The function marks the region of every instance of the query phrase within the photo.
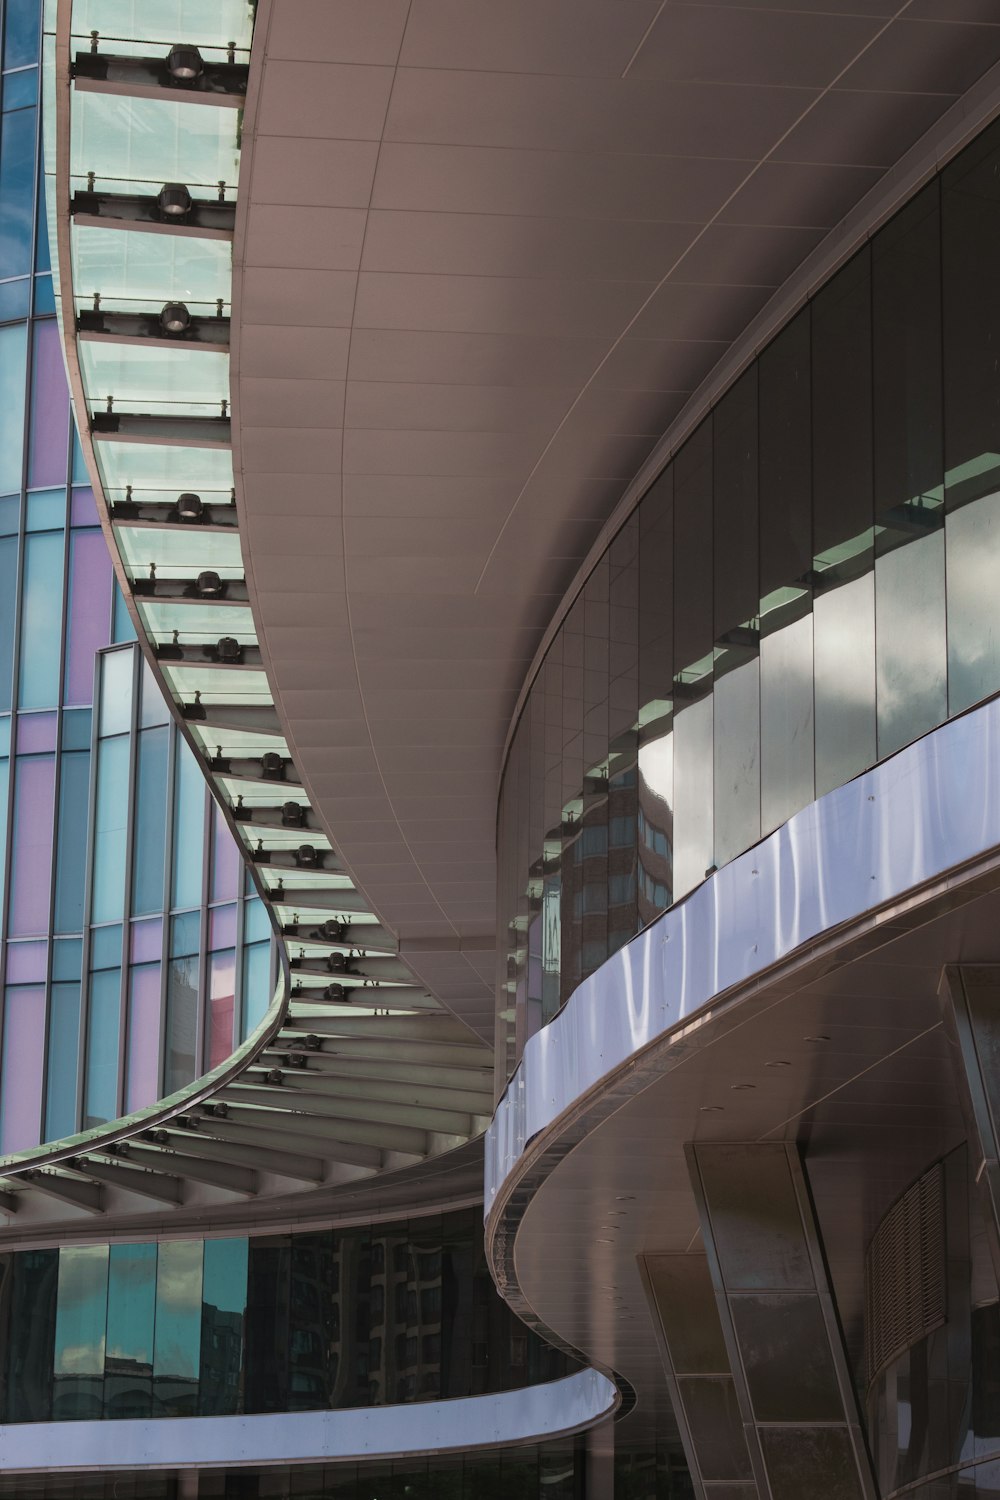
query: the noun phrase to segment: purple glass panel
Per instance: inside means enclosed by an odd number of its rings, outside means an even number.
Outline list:
[[[92,489],[88,486],[73,487],[71,494],[71,526],[76,527],[90,527],[99,525],[99,519]]]
[[[232,1051],[234,1043],[233,1032],[235,973],[235,953],[232,949],[210,955],[208,1064],[210,1069],[224,1061]]]
[[[73,533],[71,541],[69,617],[67,626],[65,704],[90,705],[93,699],[94,659],[96,651],[110,643],[112,570],[107,545],[100,531]]]
[[[235,842],[219,808],[215,805],[213,819],[213,847],[211,893],[211,901],[234,901],[238,895],[241,861]]]
[[[134,963],[160,961],[162,949],[162,919],[157,917],[152,919],[133,922],[131,926],[131,958]]]
[[[16,748],[18,753],[41,753],[54,751],[56,747],[57,717],[54,713],[21,713],[17,719],[17,729]]]
[[[7,944],[7,981],[13,984],[31,984],[44,983],[46,974],[47,942],[17,942]]]
[[[211,909],[209,915],[209,949],[217,949],[236,946],[237,909],[234,904]]]
[[[4,1154],[24,1150],[39,1144],[41,1133],[41,1106],[44,1053],[45,993],[41,986],[10,986],[6,989],[2,1070],[0,1082],[0,1151]]]
[[[69,424],[69,398],[57,322],[48,320],[34,324],[34,352],[31,409],[31,432],[29,458],[29,487],[65,484],[67,475]]]
[[[127,1052],[126,1109],[129,1113],[152,1103],[159,1097],[159,1059],[161,975],[159,962],[132,968],[130,979]]]
[[[52,756],[18,758],[15,781],[15,804],[9,926],[10,936],[34,935],[48,931],[53,827],[54,761]]]

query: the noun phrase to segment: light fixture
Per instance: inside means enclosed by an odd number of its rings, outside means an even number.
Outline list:
[[[286,828],[299,828],[305,826],[305,808],[300,804],[290,800],[283,803],[281,810],[281,825]]]
[[[330,942],[341,942],[346,934],[346,924],[336,919],[331,918],[323,922],[321,929],[321,935],[324,940]]]
[[[197,575],[196,584],[197,593],[202,597],[209,598],[221,596],[223,589],[222,581],[219,574],[213,570],[204,570]]]
[[[191,323],[191,315],[185,303],[178,301],[171,301],[164,304],[159,317],[160,325],[164,332],[173,336],[178,336],[187,331]]]
[[[273,1085],[281,1085],[283,1082],[283,1074],[281,1068],[273,1068],[268,1071],[265,1076],[266,1082]]]
[[[804,1037],[804,1041],[812,1043],[824,1043],[830,1041],[830,1036],[823,1034],[816,1034]]]
[[[291,1067],[298,1069],[306,1069],[307,1063],[304,1054],[297,1052],[293,1052],[286,1055],[287,1064]]]
[[[344,953],[331,953],[326,960],[326,966],[329,972],[334,973],[347,973],[347,959]]]
[[[307,1034],[304,1039],[303,1044],[307,1050],[316,1051],[321,1050],[322,1044],[322,1038],[316,1034]]]
[[[171,77],[180,82],[189,82],[201,75],[204,68],[203,60],[199,50],[195,45],[177,44],[171,48],[166,60],[167,67]]]
[[[328,1001],[349,1003],[347,986],[339,984],[331,984],[326,986],[323,992],[323,998]]]
[[[236,638],[231,636],[224,636],[217,642],[217,649],[219,660],[224,662],[233,663],[239,662],[242,656],[242,646]]]
[[[322,862],[321,856],[315,847],[310,844],[304,844],[299,846],[295,853],[296,862],[300,867],[311,868],[319,867]]]
[[[157,205],[161,217],[170,220],[180,221],[190,213],[193,205],[192,197],[185,184],[172,182],[163,185],[157,197]]]
[[[200,496],[191,492],[185,492],[178,496],[176,508],[178,518],[187,523],[197,523],[202,520],[204,512],[204,506]]]
[[[284,761],[279,753],[272,751],[264,753],[261,757],[261,766],[262,774],[265,779],[272,779],[279,780],[284,778]]]
[[[730,1086],[732,1091],[737,1091],[752,1090],[756,1088],[756,1085],[752,1083],[737,1083]]]
[[[787,1060],[776,1059],[768,1062],[764,1065],[770,1068],[782,1068],[791,1066],[791,1063]]]

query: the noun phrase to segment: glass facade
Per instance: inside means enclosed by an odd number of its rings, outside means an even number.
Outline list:
[[[1000,244],[1000,127],[993,125],[957,157],[822,288],[747,368],[661,472],[598,562],[560,626],[530,688],[506,763],[500,806],[498,1063],[506,1077],[530,1035],[553,1016],[581,981],[665,908],[807,804],[1000,688],[1000,395],[995,366],[1000,300],[994,268]]]
[[[3,1382],[0,1422],[160,1417],[349,1408],[490,1394],[558,1378],[570,1372],[570,1362],[520,1323],[497,1294],[485,1263],[480,1215],[474,1210],[368,1227],[245,1238],[77,1245],[0,1255],[0,1360]]]
[[[0,1154],[8,1155],[76,1132],[147,1104],[219,1061],[255,1027],[271,1000],[270,928],[248,897],[233,838],[212,812],[193,756],[169,718],[162,696],[141,661],[114,575],[73,426],[52,289],[44,197],[39,190],[38,82],[40,9],[34,0],[19,0],[4,7],[0,83],[0,898]],[[187,983],[183,1018],[172,1012],[173,933],[185,919],[194,930],[185,947]],[[165,1032],[160,1019],[170,1012],[175,1030]]]

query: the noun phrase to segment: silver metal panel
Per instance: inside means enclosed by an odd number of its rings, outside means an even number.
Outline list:
[[[859,778],[817,800],[757,846],[718,872],[611,958],[578,988],[561,1014],[526,1045],[524,1057],[501,1100],[486,1138],[486,1214],[529,1140],[636,1053],[734,987],[762,974],[801,946],[981,856],[1000,844],[1000,703],[996,700],[947,724]]]
[[[12,1424],[0,1426],[0,1470],[7,1473],[110,1472],[135,1469],[220,1468],[360,1459],[467,1450],[543,1439],[582,1430],[612,1413],[618,1400],[614,1384],[594,1370],[585,1370],[547,1385],[487,1396],[340,1411],[264,1414],[222,1417]]]

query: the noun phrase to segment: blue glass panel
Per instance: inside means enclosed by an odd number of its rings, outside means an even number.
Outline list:
[[[0,328],[0,493],[9,494],[20,489],[22,481],[26,377],[27,325],[23,324]],[[3,243],[4,228],[0,227],[0,248]],[[3,215],[0,211],[0,226],[3,226]]]
[[[49,1014],[48,1057],[44,1139],[55,1140],[74,1134],[77,1129],[77,1085],[80,1009],[80,984],[61,982],[52,984]],[[69,945],[57,944],[55,952]]]
[[[173,1241],[160,1244],[158,1253],[154,1353],[154,1415],[196,1415],[200,1361],[203,1241]]]
[[[112,1245],[110,1253],[104,1405],[104,1415],[108,1418],[141,1418],[150,1416],[153,1366],[153,1334],[156,1290],[157,1246],[153,1243]]]
[[[64,750],[90,749],[92,716],[90,709],[68,709],[63,712],[61,731],[61,743]]]
[[[63,532],[34,535],[26,539],[21,607],[21,649],[19,669],[19,705],[24,708],[43,708],[58,704],[60,655],[62,640],[62,601],[65,541]]]
[[[64,527],[66,518],[66,492],[64,488],[34,491],[27,496],[26,523],[26,530],[31,531],[55,530]]]
[[[81,974],[82,960],[82,941],[78,939],[58,940],[53,944],[52,975],[54,981],[78,980]]]
[[[258,896],[248,898],[245,905],[244,926],[244,940],[248,943],[270,938],[272,929],[264,904]]]
[[[178,741],[175,776],[175,805],[174,810],[172,902],[173,907],[194,907],[202,901],[206,797],[205,782],[192,753],[185,743]]]
[[[169,729],[165,726],[141,731],[138,754],[137,805],[134,829],[133,868],[133,913],[140,914],[161,910],[164,902],[164,861],[167,811],[166,803],[169,742]]]
[[[270,967],[270,942],[259,942],[245,948],[243,958],[243,980],[241,1040],[245,1040],[256,1028],[265,1015],[271,1000]]]
[[[2,87],[2,107],[4,112],[10,112],[36,104],[38,96],[38,68],[29,68],[5,75]]]
[[[73,435],[72,484],[90,484],[89,476],[78,432],[74,423]]]
[[[0,536],[9,536],[14,535],[18,532],[20,521],[20,496],[5,496],[0,499]]]
[[[54,1363],[55,1385],[52,1416],[56,1419],[99,1419],[102,1414],[103,1377],[104,1373],[109,1247],[105,1245],[63,1247],[59,1253],[59,1261]]]
[[[120,920],[123,914],[129,786],[129,737],[123,735],[100,742],[98,753],[97,791],[95,816],[92,903],[92,919],[96,924]]]
[[[90,775],[90,755],[88,750],[74,750],[63,754],[60,761],[60,775],[54,928],[57,932],[78,932],[82,930],[86,868]]]
[[[202,1304],[202,1338],[199,1401],[199,1415],[231,1415],[239,1411],[242,1388],[242,1370],[248,1279],[248,1241],[244,1238],[206,1241],[204,1249]]]
[[[40,152],[38,191],[37,195],[35,272],[49,272],[51,268],[47,220],[47,209],[44,182],[44,163]]]
[[[122,959],[122,948],[123,928],[121,924],[116,923],[106,926],[93,928],[91,935],[90,968],[94,970],[107,969],[120,966]]]
[[[16,537],[0,538],[0,710],[9,710],[11,706],[11,686],[13,659],[17,594],[16,589],[18,546]],[[2,358],[2,346],[0,346],[0,358]]]
[[[34,311],[36,315],[42,316],[55,313],[55,300],[51,274],[43,274],[36,277],[34,299]]]
[[[8,755],[11,747],[11,730],[12,720],[9,714],[0,715],[0,755]]]
[[[35,166],[36,109],[24,109],[4,116],[0,128],[0,278],[28,274],[32,268],[32,239]]]
[[[26,277],[0,282],[0,322],[9,322],[25,318],[28,314],[31,285],[30,278]]]
[[[8,0],[5,10],[3,68],[8,69],[22,67],[38,62],[39,53],[39,35],[41,6],[33,0]]]
[[[85,1129],[118,1117],[118,1050],[121,978],[120,969],[107,969],[91,975],[86,1062],[85,1101]]]
[[[136,640],[136,633],[119,586],[115,584],[113,619],[113,643],[118,644]]]

